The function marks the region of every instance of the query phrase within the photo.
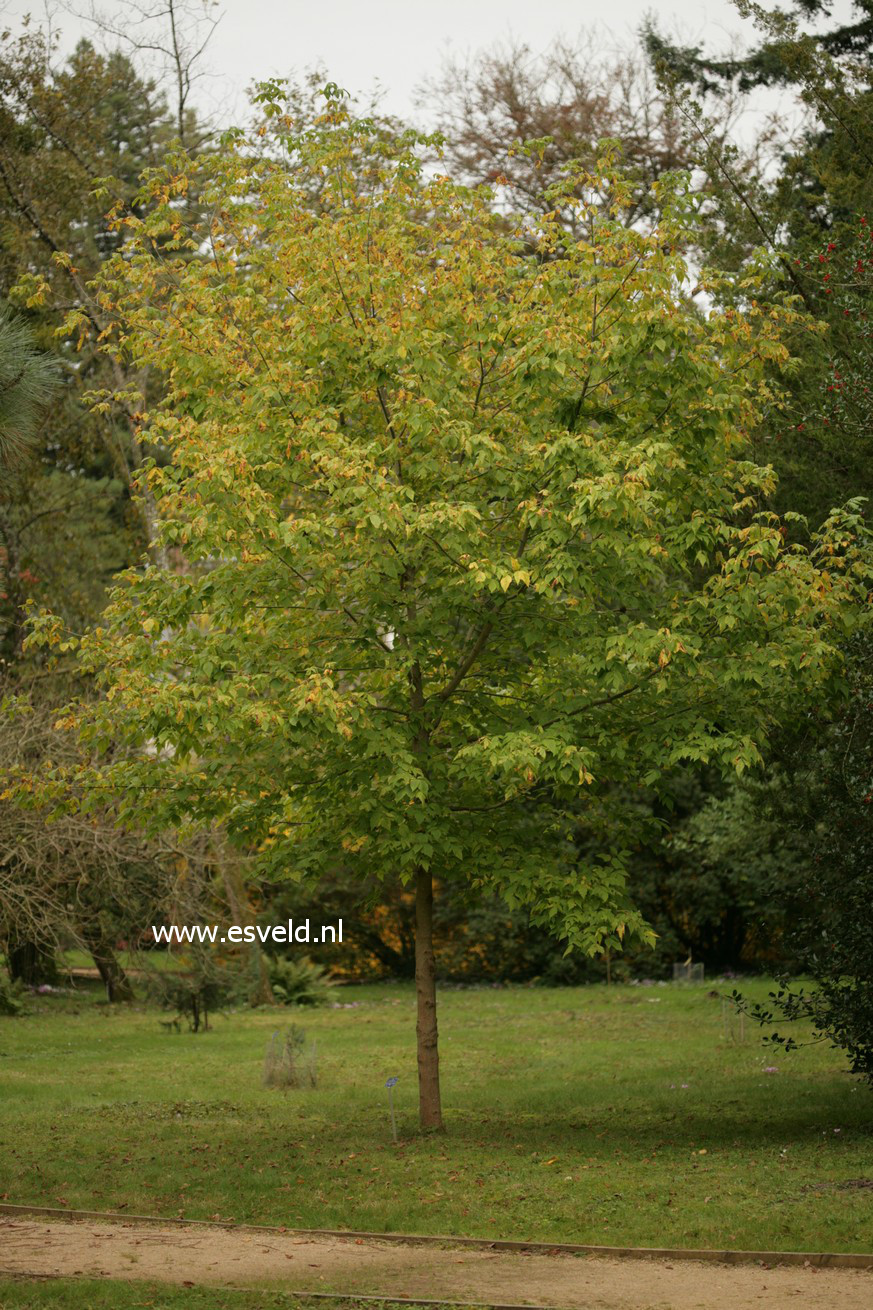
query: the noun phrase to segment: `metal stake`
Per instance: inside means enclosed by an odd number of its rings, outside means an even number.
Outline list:
[[[389,1103],[392,1127],[393,1140],[396,1143],[398,1139],[397,1135],[395,1115],[393,1098],[394,1092],[394,1088],[399,1080],[396,1076],[388,1079],[385,1085],[389,1092]]]

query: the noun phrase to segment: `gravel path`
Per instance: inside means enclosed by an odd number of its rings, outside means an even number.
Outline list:
[[[313,1238],[291,1233],[262,1234],[216,1228],[68,1221],[0,1219],[0,1274],[80,1276],[250,1287],[270,1283],[298,1293],[324,1291],[507,1305],[538,1305],[575,1310],[758,1310],[762,1307],[801,1307],[812,1310],[870,1310],[873,1305],[873,1271],[749,1266],[482,1251],[448,1247],[399,1245],[359,1239]]]

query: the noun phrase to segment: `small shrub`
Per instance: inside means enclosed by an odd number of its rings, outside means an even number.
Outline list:
[[[217,965],[207,957],[194,957],[186,972],[156,972],[148,982],[149,995],[164,1009],[175,1013],[177,1019],[164,1026],[168,1030],[184,1018],[192,1032],[205,1031],[209,1029],[209,1013],[222,1010],[237,1000],[240,987],[240,975]]]
[[[264,1085],[268,1087],[315,1087],[317,1083],[316,1046],[314,1042],[307,1047],[304,1031],[293,1024],[282,1037],[279,1032],[274,1033],[266,1053],[263,1077]]]
[[[13,1016],[20,1014],[23,1006],[18,987],[8,977],[5,973],[0,972],[0,1015]]]
[[[267,957],[267,966],[274,998],[280,1003],[287,1005],[315,1006],[326,1002],[329,988],[334,985],[327,972],[307,959],[294,959],[287,957]]]

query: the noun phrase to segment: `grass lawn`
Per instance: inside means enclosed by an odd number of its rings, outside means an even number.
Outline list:
[[[145,1282],[128,1283],[116,1280],[64,1279],[34,1282],[0,1278],[0,1305],[6,1310],[323,1310],[323,1301],[270,1290],[247,1292],[216,1288],[183,1288]],[[351,1301],[331,1301],[332,1310],[372,1310],[372,1303]],[[389,1302],[380,1306],[380,1310],[393,1310]]]
[[[33,998],[26,1017],[0,1020],[0,1193],[8,1201],[292,1226],[389,1230],[585,1243],[847,1251],[873,1249],[873,1095],[845,1070],[843,1057],[819,1045],[785,1057],[762,1049],[754,1029],[742,1045],[725,1041],[720,1003],[706,986],[595,986],[573,989],[518,988],[444,991],[441,998],[441,1039],[448,1134],[424,1137],[417,1132],[413,989],[396,985],[332,989],[333,1009],[240,1011],[217,1019],[208,1034],[166,1033],[154,1009],[97,1005],[95,995]],[[294,1020],[318,1041],[320,1080],[316,1090],[276,1091],[261,1086],[262,1061],[270,1035]],[[399,1144],[392,1143],[384,1080],[396,1074]],[[768,985],[756,981],[747,990],[763,997]]]

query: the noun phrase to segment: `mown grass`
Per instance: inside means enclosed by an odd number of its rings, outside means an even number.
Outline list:
[[[66,1279],[32,1281],[0,1279],[0,1305],[6,1310],[323,1310],[324,1302],[273,1290],[244,1291],[211,1287],[188,1288],[142,1282],[129,1283],[116,1280]],[[331,1310],[372,1310],[372,1303],[349,1300],[331,1302]],[[399,1306],[383,1303],[379,1310],[400,1310]]]
[[[873,1094],[845,1071],[843,1057],[821,1046],[778,1057],[762,1049],[755,1029],[742,1045],[725,1040],[720,1002],[708,986],[596,986],[574,989],[509,988],[443,992],[441,1000],[441,1039],[448,1132],[440,1137],[417,1132],[413,990],[400,985],[333,989],[334,1007],[313,1011],[240,1011],[216,1021],[206,1035],[165,1033],[154,1010],[39,997],[28,1017],[0,1021],[0,1191],[8,1201],[294,1226],[432,1233],[607,1244],[818,1250],[873,1250],[873,1190],[860,1184],[873,1178]],[[260,1084],[264,1052],[271,1034],[293,1020],[318,1042],[320,1079],[316,1090],[276,1091]],[[398,1145],[392,1142],[384,1081],[397,1074]],[[767,984],[756,981],[748,990],[763,997]]]

